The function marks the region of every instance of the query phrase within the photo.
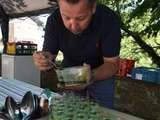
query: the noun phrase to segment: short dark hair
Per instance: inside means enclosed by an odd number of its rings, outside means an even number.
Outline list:
[[[80,0],[65,0],[69,3],[70,3],[74,4],[79,3]],[[85,0],[90,4],[91,4],[97,1],[95,0]],[[61,0],[56,0],[59,2]]]

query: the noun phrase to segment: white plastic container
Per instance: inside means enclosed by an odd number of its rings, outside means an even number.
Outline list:
[[[90,78],[90,68],[87,66],[73,66],[75,67],[70,67],[62,69],[62,70],[60,69],[56,70],[57,75],[59,83],[60,82],[66,84],[71,84],[80,83],[78,84],[82,83],[86,83]]]

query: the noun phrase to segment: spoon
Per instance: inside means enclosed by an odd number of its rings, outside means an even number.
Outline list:
[[[34,96],[35,108],[35,112],[37,110],[39,105],[38,100],[39,99],[37,95],[34,94],[33,96]]]
[[[0,113],[0,120],[10,120],[10,119],[5,113],[1,112]]]
[[[10,119],[15,120],[15,119],[19,119],[19,117],[20,113],[19,108],[17,104],[12,97],[8,96],[6,99],[5,104],[6,109],[9,115]]]
[[[20,105],[20,110],[22,114],[23,118],[23,120],[25,120],[29,117],[30,117],[33,112],[34,112],[36,107],[35,102],[34,96],[29,90],[24,96]]]

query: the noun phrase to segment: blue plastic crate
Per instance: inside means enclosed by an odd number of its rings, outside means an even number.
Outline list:
[[[157,69],[157,79],[156,83],[160,84],[160,69]]]
[[[132,71],[132,75],[131,73],[132,79],[143,80],[145,81],[157,83],[159,78],[158,79],[158,74],[157,69],[152,68],[138,67],[139,68],[134,68]]]

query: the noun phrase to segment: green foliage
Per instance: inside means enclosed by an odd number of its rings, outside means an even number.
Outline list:
[[[136,60],[136,66],[139,66],[152,67],[156,68],[156,66],[152,61],[150,57],[146,54],[144,50],[143,50],[138,46],[136,42],[135,43],[132,37],[126,37],[126,36],[122,38],[121,46],[120,57],[123,58],[133,59]],[[151,43],[153,47],[157,45],[153,43],[155,42],[150,42],[150,45]],[[159,51],[159,56],[160,54],[160,49]],[[157,51],[158,53],[158,48]]]
[[[159,7],[158,4],[159,4],[159,0],[143,0],[145,1],[140,4],[139,5],[139,1],[137,5],[136,4],[136,9],[132,12],[131,17],[131,18],[134,17],[140,16],[145,15],[143,14],[149,10],[147,9],[152,9],[152,11],[154,11],[158,9],[157,7]]]
[[[154,49],[155,53],[159,56],[160,56],[160,1],[158,0],[99,0],[100,3],[104,4],[112,9],[120,16],[121,20],[121,22],[125,25],[128,30],[133,32],[134,33],[138,33],[139,37],[148,45]],[[125,58],[132,59],[136,60],[136,66],[156,67],[157,67],[157,65],[153,63],[152,57],[148,55],[145,50],[140,47],[137,43],[135,39],[129,34],[123,31],[122,32],[122,39],[121,46],[120,57]]]

